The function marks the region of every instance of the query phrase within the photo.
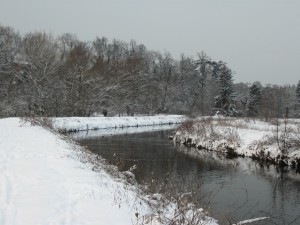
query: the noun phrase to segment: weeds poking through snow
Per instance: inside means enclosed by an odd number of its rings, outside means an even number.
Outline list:
[[[217,117],[206,117],[187,121],[180,126],[172,139],[176,142],[182,143],[188,146],[192,146],[200,149],[204,149],[221,152],[225,154],[230,158],[238,156],[246,156],[263,161],[283,166],[289,165],[299,170],[300,166],[300,120],[282,119],[272,120],[268,123],[259,120],[249,119],[250,118],[244,119]]]
[[[236,154],[235,150],[240,144],[240,138],[236,128],[232,127],[228,127],[229,121],[224,119],[214,120],[211,118],[204,118],[206,119],[192,121],[192,119],[181,125],[174,137],[174,141],[190,146],[223,152],[229,155],[229,157],[234,157]]]
[[[53,122],[52,118],[46,117],[40,117],[32,115],[33,116],[29,116],[20,118],[20,124],[23,125],[28,124],[32,126],[40,126],[48,129],[53,130]]]

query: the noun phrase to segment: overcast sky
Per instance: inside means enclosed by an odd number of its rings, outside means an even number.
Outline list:
[[[114,38],[126,41],[133,39],[152,50],[169,51],[176,59],[183,53],[188,56],[192,56],[199,52],[203,51],[214,60],[221,60],[227,62],[229,67],[235,71],[234,82],[252,82],[258,80],[265,84],[296,84],[300,78],[300,0],[166,0],[0,0],[0,24],[11,26],[22,34],[31,31],[42,31],[51,32],[56,35],[68,32],[76,34],[82,40],[93,40],[97,36],[105,36],[110,39]]]

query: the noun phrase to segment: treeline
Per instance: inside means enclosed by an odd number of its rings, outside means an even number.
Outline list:
[[[99,113],[111,115],[123,115],[171,113],[194,115],[212,115],[217,113],[229,116],[262,116],[266,118],[288,116],[299,116],[300,92],[300,82],[297,86],[287,86],[283,87],[271,85],[263,86],[258,82],[250,85],[242,83],[238,84],[233,84],[233,73],[226,63],[221,61],[214,61],[203,52],[194,57],[187,57],[183,55],[179,59],[175,59],[168,53],[162,53],[149,50],[143,45],[132,41],[128,43],[114,39],[110,41],[104,37],[88,42],[81,41],[74,35],[67,33],[57,37],[41,32],[28,33],[22,36],[11,27],[0,26],[0,117],[33,115],[50,116],[89,116]]]

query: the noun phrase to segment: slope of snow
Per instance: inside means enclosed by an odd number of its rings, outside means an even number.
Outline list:
[[[18,118],[10,118],[8,119],[0,119],[0,225],[21,225],[25,224],[36,225],[85,225],[97,225],[101,224],[112,225],[152,224],[157,225],[161,224],[152,215],[151,209],[147,201],[148,196],[140,196],[137,186],[126,185],[123,179],[112,178],[103,168],[95,170],[92,163],[83,163],[81,159],[85,154],[80,147],[41,127],[22,124]],[[176,204],[165,208],[165,214],[174,215]],[[217,224],[213,219],[203,216],[208,221],[202,221],[203,224]]]
[[[88,130],[92,130],[112,128],[132,127],[143,126],[148,126],[169,124],[173,124],[180,123],[186,119],[186,117],[179,115],[162,115],[158,116],[151,116],[129,117],[71,117],[53,118],[53,126],[56,130],[68,132],[71,131]]]
[[[84,164],[74,157],[74,153],[69,144],[48,131],[40,127],[19,126],[19,119],[4,119],[0,120],[0,185],[0,225],[27,224],[85,224],[89,225],[96,224],[131,224],[135,213],[146,214],[147,208],[145,204],[135,208],[137,197],[134,190],[130,190],[123,183],[114,181],[108,174],[103,171],[99,173],[93,172],[88,164]]]

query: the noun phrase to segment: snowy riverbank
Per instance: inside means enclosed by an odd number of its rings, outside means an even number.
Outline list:
[[[106,136],[117,135],[123,135],[137,133],[153,132],[163,130],[174,130],[180,125],[178,124],[175,124],[171,125],[163,125],[151,126],[133,127],[115,128],[111,128],[95,130],[91,130],[76,132],[72,132],[67,135],[72,138],[74,140],[79,140],[87,138],[94,138]]]
[[[53,127],[60,132],[67,132],[87,130],[94,130],[112,128],[134,127],[145,126],[150,126],[172,124],[177,124],[183,122],[186,118],[185,116],[177,115],[161,115],[157,116],[153,116],[121,117],[69,117],[53,118]]]
[[[143,195],[137,185],[131,185],[126,182],[125,175],[130,176],[130,172],[113,177],[105,170],[110,167],[103,164],[102,160],[61,136],[38,126],[32,126],[16,118],[9,118],[0,120],[0,225],[42,224],[64,225],[103,224],[108,225],[154,224],[152,225],[166,224],[175,220],[174,224],[185,224],[179,222],[195,216],[197,211],[198,224],[216,224],[215,221],[204,215],[202,210],[192,211],[185,207],[185,215],[175,203],[163,204],[159,195],[153,197]],[[90,163],[97,158],[97,163]],[[152,209],[151,204],[157,207]]]
[[[187,121],[178,129],[174,137],[174,141],[178,142],[201,149],[202,148],[227,154],[230,156],[237,156],[235,155],[250,157],[271,163],[283,165],[289,165],[293,167],[300,167],[300,120],[274,120],[268,123],[260,120],[229,118],[215,117],[205,117],[192,121]]]

